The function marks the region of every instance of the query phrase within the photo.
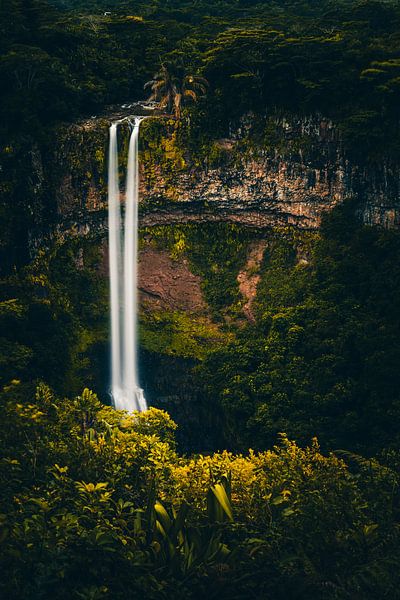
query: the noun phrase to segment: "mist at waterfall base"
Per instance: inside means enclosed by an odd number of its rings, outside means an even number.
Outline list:
[[[137,353],[137,316],[138,312],[137,289],[138,235],[138,206],[139,184],[138,149],[140,118],[134,118],[129,144],[125,196],[125,213],[123,219],[121,213],[118,156],[118,141],[117,137],[119,121],[111,124],[109,142],[108,189],[109,258],[110,287],[111,337],[111,393],[112,401],[116,409],[132,412],[136,410],[143,411],[148,409],[143,391],[139,384]]]

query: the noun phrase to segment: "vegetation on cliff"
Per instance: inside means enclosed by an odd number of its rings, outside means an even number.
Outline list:
[[[192,271],[200,275],[207,309],[192,313],[177,309],[159,308],[144,312],[141,324],[142,372],[152,403],[168,406],[177,420],[191,410],[196,417],[181,425],[184,447],[204,449],[226,445],[233,450],[245,450],[250,446],[262,449],[273,444],[281,430],[302,443],[316,435],[325,449],[347,449],[372,455],[398,446],[399,333],[400,325],[397,308],[400,286],[398,267],[400,263],[399,233],[359,225],[354,215],[354,208],[350,203],[327,216],[319,234],[280,229],[256,234],[267,245],[258,273],[260,280],[252,308],[254,321],[248,321],[242,311],[244,303],[237,278],[244,265],[254,232],[231,225],[191,225],[154,228],[144,233],[143,243],[168,252],[175,261],[187,260]],[[16,377],[31,389],[37,379],[45,380],[61,394],[75,394],[87,382],[99,389],[100,397],[107,402],[108,287],[102,271],[98,240],[75,239],[42,253],[26,270],[3,281],[1,357],[3,386]]]
[[[31,0],[28,4],[13,0],[2,4],[3,22],[12,24],[2,32],[2,78],[6,90],[0,108],[9,117],[3,126],[10,130],[43,127],[57,120],[75,118],[80,114],[90,114],[109,103],[143,96],[143,85],[163,64],[172,81],[181,80],[189,70],[204,74],[210,84],[209,94],[199,109],[202,127],[213,134],[223,131],[232,120],[251,110],[262,114],[272,107],[309,113],[316,110],[341,121],[354,151],[361,139],[372,154],[378,141],[391,140],[391,152],[396,151],[399,93],[398,87],[399,13],[397,3],[373,0],[312,3],[291,1],[265,3],[251,2],[197,2],[196,7],[184,2],[121,3],[105,13],[89,14],[87,2],[81,5],[82,13],[68,10],[69,2],[51,2],[53,9],[43,1]],[[33,55],[36,59],[33,69],[30,59]]]
[[[239,331],[234,342],[208,357],[205,364],[205,381],[209,383],[209,402],[219,401],[223,407],[224,421],[223,429],[235,448],[260,447],[273,443],[279,431],[286,431],[297,440],[306,440],[316,434],[324,446],[332,449],[349,448],[369,454],[387,447],[398,447],[399,343],[399,319],[397,310],[400,288],[399,257],[399,233],[359,226],[354,215],[354,207],[350,204],[333,211],[325,220],[315,242],[304,245],[298,233],[290,231],[271,240],[266,253],[256,300],[257,322]]]
[[[25,231],[46,226],[46,220],[55,215],[49,180],[52,174],[42,172],[56,123],[98,114],[105,105],[144,97],[143,85],[164,65],[173,81],[182,81],[189,72],[200,85],[204,76],[209,83],[207,95],[184,110],[185,144],[212,148],[213,139],[226,136],[233,122],[249,111],[262,115],[277,110],[306,114],[316,111],[334,119],[340,126],[349,151],[356,160],[377,160],[384,155],[391,159],[399,157],[399,84],[400,12],[397,2],[370,0],[313,3],[286,0],[281,2],[229,2],[225,0],[215,3],[158,2],[94,3],[6,0],[1,4],[0,77],[3,91],[0,101],[1,162],[4,166],[0,173],[1,247],[1,268],[8,272],[28,259],[30,240]],[[187,92],[197,91],[188,83]]]

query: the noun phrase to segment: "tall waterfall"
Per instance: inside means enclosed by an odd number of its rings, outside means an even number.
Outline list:
[[[121,218],[119,182],[117,133],[118,122],[110,125],[108,183],[109,258],[111,318],[111,394],[115,408],[130,411],[139,410],[143,412],[147,407],[143,392],[139,385],[137,355],[137,314],[138,310],[137,295],[138,226],[138,206],[139,186],[138,149],[140,118],[135,118],[130,138],[128,155],[124,222]]]
[[[109,262],[110,284],[111,322],[111,392],[114,403],[120,397],[122,390],[121,355],[121,276],[122,272],[121,265],[121,226],[118,173],[117,124],[113,123],[110,128],[109,153],[108,178],[108,214],[109,236]]]

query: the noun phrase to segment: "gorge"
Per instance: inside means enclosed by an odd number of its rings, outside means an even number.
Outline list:
[[[292,227],[300,232],[317,232],[322,216],[343,203],[351,202],[354,213],[365,223],[396,229],[399,219],[399,166],[387,161],[366,167],[351,159],[341,138],[340,131],[330,120],[317,115],[307,117],[265,116],[260,130],[259,120],[249,115],[232,125],[230,137],[210,142],[206,149],[207,157],[203,159],[200,148],[196,152],[176,142],[173,122],[164,117],[151,118],[151,114],[141,123],[140,150],[140,220],[142,229],[139,254],[141,303],[148,311],[191,311],[199,315],[209,314],[202,287],[202,275],[191,264],[171,259],[171,249],[160,247],[154,234],[159,228],[232,226],[247,230],[246,236],[256,244],[259,237],[269,236],[269,232]],[[130,132],[126,110],[120,109],[102,118],[91,119],[59,130],[55,144],[45,156],[36,155],[32,169],[36,200],[39,205],[42,196],[51,194],[55,201],[55,210],[48,224],[37,222],[31,233],[31,252],[50,239],[62,243],[86,238],[99,249],[102,257],[100,271],[107,273],[107,187],[106,183],[108,126],[110,121],[123,120],[119,125],[121,172],[125,178]],[[248,258],[245,252],[234,276],[242,278],[252,251],[249,245]],[[54,172],[51,191],[41,184],[41,179],[50,171]],[[308,260],[305,251],[299,248],[299,261]],[[244,294],[243,303],[250,299]]]
[[[254,118],[247,117],[231,130],[231,137],[212,142],[207,160],[176,142],[173,122],[161,117],[145,119],[141,125],[140,148],[140,206],[139,281],[142,377],[151,403],[167,409],[182,423],[180,434],[192,444],[215,444],[206,432],[208,416],[202,408],[203,385],[197,373],[210,351],[217,351],[226,344],[232,343],[246,323],[259,322],[266,278],[270,272],[268,265],[280,245],[288,248],[287,273],[293,268],[306,273],[313,269],[313,248],[319,237],[319,226],[323,216],[345,205],[351,207],[347,213],[366,223],[397,229],[399,170],[394,163],[377,164],[367,169],[349,158],[338,131],[329,120],[315,115],[304,119],[266,118],[264,126],[267,133],[263,144],[255,143],[259,136]],[[58,174],[54,192],[58,208],[51,237],[67,247],[93,248],[99,255],[98,272],[107,277],[107,190],[106,183],[108,119],[91,119],[61,131],[57,149]],[[128,122],[119,124],[121,172],[125,177],[130,133]],[[82,260],[76,264],[84,271],[90,266],[84,249]],[[110,115],[110,120],[123,119],[124,115],[120,112]],[[212,247],[217,238],[226,251]],[[225,304],[218,301],[222,294],[228,298]],[[193,434],[200,421],[203,425]]]

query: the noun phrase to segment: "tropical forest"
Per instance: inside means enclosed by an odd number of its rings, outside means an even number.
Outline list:
[[[400,600],[400,2],[389,0],[0,0],[0,600]]]

